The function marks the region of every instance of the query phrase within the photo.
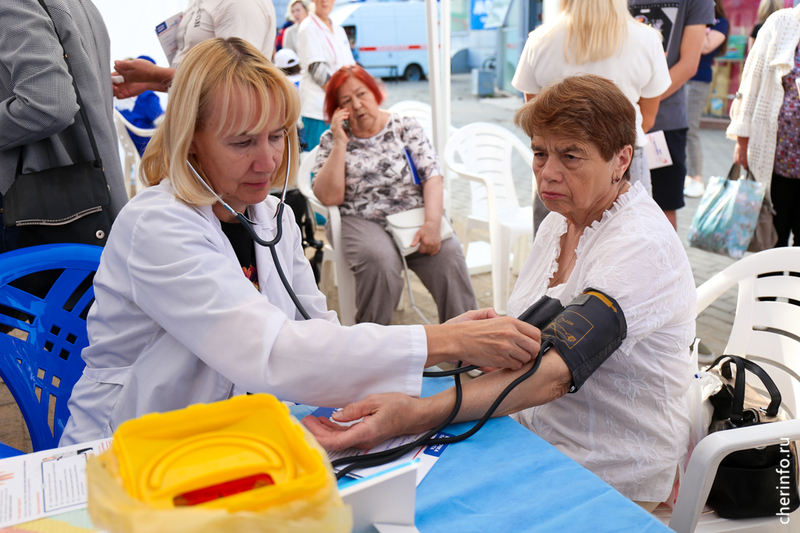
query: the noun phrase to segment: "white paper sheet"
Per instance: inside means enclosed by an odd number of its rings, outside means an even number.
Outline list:
[[[431,469],[449,444],[438,445],[414,448],[399,458],[381,466],[359,469],[348,475],[355,477],[366,477],[416,459],[420,459],[420,465],[417,471],[416,485],[417,487]],[[389,439],[369,449],[359,449],[351,448],[340,451],[327,451],[331,461],[345,457],[357,456],[380,452],[398,447],[418,438],[424,434],[402,436]],[[313,416],[321,416],[329,418],[338,409],[328,408],[320,408],[313,412]],[[436,438],[453,436],[445,433],[438,433]],[[342,468],[334,468],[337,472]]]
[[[655,169],[663,167],[671,166],[673,163],[665,137],[664,132],[661,130],[646,134],[648,142],[643,149],[648,162],[649,169]]]
[[[111,439],[104,439],[86,443],[9,458],[0,461],[0,528],[62,513],[66,511],[85,507],[87,501],[86,478],[86,462],[89,455],[100,454],[110,447]]]
[[[183,16],[183,11],[168,18],[163,22],[156,26],[155,30],[160,43],[170,65],[178,49],[177,36],[178,26]]]

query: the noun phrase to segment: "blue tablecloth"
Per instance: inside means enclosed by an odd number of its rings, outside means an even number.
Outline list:
[[[450,445],[417,489],[416,524],[421,533],[448,532],[593,532],[666,532],[671,531],[644,510],[545,441],[508,417],[490,420],[477,434],[462,442]],[[438,378],[436,383],[426,379],[423,389],[426,396],[444,388],[453,381]],[[470,428],[472,423],[449,426],[447,433],[458,434]]]

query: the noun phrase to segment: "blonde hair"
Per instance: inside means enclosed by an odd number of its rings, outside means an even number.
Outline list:
[[[627,24],[631,21],[639,24],[629,13],[627,0],[560,0],[559,13],[553,21],[535,30],[532,35],[535,45],[546,39],[550,39],[559,31],[566,31],[564,55],[566,62],[579,65],[606,59],[619,52],[626,41],[628,31]]]
[[[765,22],[768,17],[773,13],[783,8],[784,4],[784,0],[761,0],[758,7],[757,12],[757,22]]]
[[[189,204],[197,206],[214,204],[217,200],[193,174],[186,161],[195,132],[210,118],[216,95],[220,94],[223,107],[222,116],[228,117],[215,133],[222,136],[253,134],[264,130],[275,113],[283,115],[288,140],[281,164],[276,172],[273,186],[279,187],[283,185],[291,149],[290,183],[296,178],[299,156],[296,124],[300,110],[299,97],[293,83],[257,49],[242,39],[233,37],[228,39],[216,38],[207,40],[193,47],[182,62],[175,75],[164,120],[149,143],[141,162],[141,178],[147,186],[154,186],[169,176],[178,197]],[[193,157],[193,166],[203,175],[202,169]],[[256,117],[256,125],[250,128]]]
[[[310,9],[309,4],[306,0],[292,0],[287,4],[286,13],[286,19],[296,23],[297,22],[294,17],[292,13],[292,8],[296,3],[300,3],[305,9],[307,14],[311,13]]]

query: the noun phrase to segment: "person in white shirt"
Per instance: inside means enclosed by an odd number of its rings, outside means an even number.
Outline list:
[[[305,0],[294,0],[289,3],[288,8],[287,19],[293,21],[293,24],[284,30],[283,34],[282,47],[296,52],[298,47],[298,32],[300,24],[307,18],[309,14],[308,5]]]
[[[559,299],[564,306],[591,288],[615,299],[627,322],[627,338],[602,362],[605,351],[584,366],[571,364],[570,351],[585,338],[564,349],[562,343],[540,355],[539,369],[504,398],[494,417],[514,413],[518,421],[633,500],[650,510],[670,496],[678,472],[686,462],[690,425],[686,395],[692,375],[689,348],[695,334],[696,294],[692,271],[682,244],[666,217],[640,183],[629,184],[630,166],[636,135],[635,111],[628,98],[611,82],[596,75],[573,76],[548,87],[518,111],[514,122],[532,138],[533,166],[538,193],[551,212],[544,220],[509,301],[509,315],[518,316],[544,295]],[[456,397],[452,388],[430,398],[414,399],[397,393],[370,396],[333,416],[338,423],[364,419],[348,428],[310,416],[303,420],[326,450],[368,445],[396,435],[412,434],[434,428],[451,413]],[[479,419],[505,388],[533,366],[531,362],[518,371],[496,370],[464,384],[462,406],[454,422]],[[569,341],[552,325],[543,328],[542,344],[557,338]],[[604,322],[593,322],[599,335],[607,328]]]
[[[301,99],[301,115],[305,128],[306,150],[310,151],[318,145],[321,136],[328,128],[324,121],[323,107],[328,79],[342,67],[355,64],[349,42],[345,30],[330,19],[330,14],[334,6],[335,0],[314,0],[315,10],[299,25],[298,47],[301,69],[300,95]]]
[[[527,102],[546,86],[566,76],[578,74],[595,74],[612,80],[632,103],[636,111],[636,123],[637,135],[631,172],[632,184],[640,180],[647,191],[651,193],[650,171],[643,151],[646,141],[645,133],[653,126],[657,113],[661,94],[670,87],[670,75],[659,32],[635,20],[629,12],[626,0],[561,0],[559,14],[553,21],[538,28],[531,33],[524,48],[512,82],[513,86],[524,93]],[[541,201],[534,198],[534,229],[538,228],[547,211]]]
[[[269,392],[284,400],[323,406],[343,405],[371,392],[399,391],[419,396],[423,368],[456,358],[479,364],[518,368],[539,350],[539,330],[510,317],[499,318],[490,310],[472,311],[441,326],[382,326],[368,324],[343,328],[317,288],[291,208],[277,218],[279,200],[268,194],[272,186],[280,186],[297,171],[297,122],[300,100],[292,83],[253,46],[238,38],[203,41],[187,55],[177,73],[165,117],[140,163],[147,186],[118,215],[94,280],[96,300],[86,319],[90,344],[81,354],[87,365],[69,400],[70,418],[60,441],[62,445],[108,437],[123,421],[152,412],[161,412],[224,399],[247,392]],[[248,228],[261,240],[272,240],[283,231],[272,256],[266,246],[256,246]],[[295,304],[281,280],[278,263],[296,296]]]
[[[143,60],[115,60],[115,75],[123,77],[124,82],[114,84],[114,95],[121,99],[137,95],[146,90],[167,92],[178,67],[191,49],[201,42],[214,37],[238,37],[250,43],[262,52],[267,58],[272,59],[277,31],[277,23],[275,10],[271,0],[190,0],[177,30],[178,49],[168,68],[158,66]]]

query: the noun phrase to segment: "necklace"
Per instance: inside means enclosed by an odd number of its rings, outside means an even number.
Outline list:
[[[576,255],[577,251],[575,249],[572,256],[569,261],[564,267],[561,274],[548,286],[553,287],[557,286],[564,276],[568,270],[573,261],[576,259]]]

